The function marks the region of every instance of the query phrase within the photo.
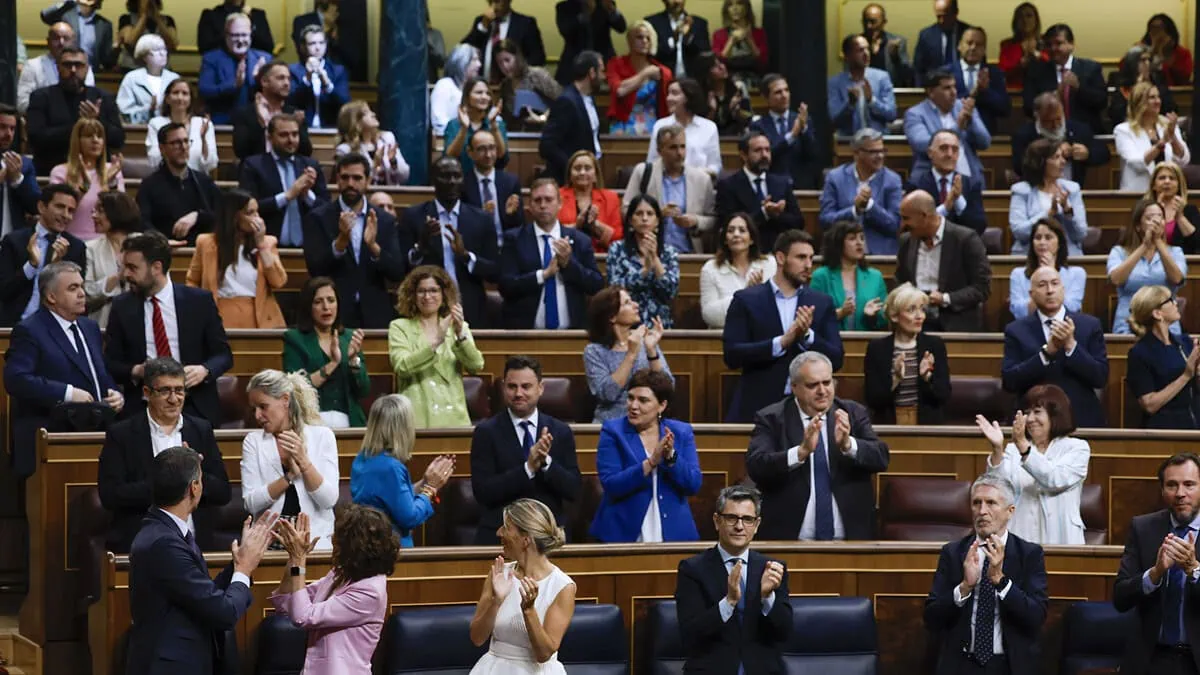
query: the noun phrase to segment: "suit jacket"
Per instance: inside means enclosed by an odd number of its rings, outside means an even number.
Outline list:
[[[563,0],[555,5],[556,27],[565,41],[555,76],[560,83],[567,84],[573,80],[574,63],[579,54],[586,50],[591,50],[600,53],[606,62],[613,58],[616,54],[613,44],[612,31],[622,34],[627,30],[627,20],[620,11],[610,14],[601,3],[596,3],[594,12],[588,14],[583,0]],[[512,38],[512,25],[510,25],[508,37]]]
[[[11,222],[13,232],[26,226],[26,216],[37,216],[37,204],[40,198],[41,191],[37,181],[37,174],[31,158],[22,156],[22,183],[15,188],[6,183],[2,186],[0,190],[7,191]],[[7,232],[1,232],[0,236],[10,234]]]
[[[900,224],[899,206],[903,191],[900,176],[895,172],[885,167],[871,176],[868,182],[872,195],[872,201],[863,213],[856,214],[854,204],[860,182],[853,162],[833,168],[827,173],[820,200],[819,222],[822,229],[827,231],[836,223],[842,221],[855,221],[862,224],[869,254],[876,255],[893,255],[897,249],[897,236]]]
[[[1056,183],[1068,196],[1071,213],[1060,213],[1055,209],[1047,209],[1043,207],[1039,189],[1024,181],[1012,185],[1009,212],[1009,225],[1013,242],[1012,255],[1023,255],[1028,251],[1032,234],[1037,222],[1045,218],[1051,218],[1062,226],[1066,235],[1069,257],[1079,256],[1083,254],[1082,246],[1088,230],[1088,224],[1080,184],[1074,181],[1059,178]]]
[[[538,148],[546,163],[545,175],[555,178],[560,185],[565,184],[565,175],[567,160],[578,150],[595,151],[595,140],[594,131],[582,95],[574,85],[570,84],[564,87],[563,94],[551,104],[549,111],[549,119],[543,131]],[[601,113],[597,108],[597,119],[598,123]]]
[[[1100,118],[1108,102],[1107,89],[1100,65],[1093,60],[1082,58],[1077,55],[1073,57],[1071,71],[1076,74],[1080,84],[1079,88],[1070,90],[1068,118],[1088,125],[1095,134],[1105,133],[1109,130]],[[1056,91],[1058,87],[1057,64],[1052,61],[1034,61],[1027,69],[1024,87],[1024,109],[1027,116],[1033,116],[1033,102],[1038,94],[1049,91]]]
[[[109,153],[120,151],[123,147],[125,135],[119,112],[112,95],[94,87],[85,87],[79,94],[71,95],[61,86],[50,86],[36,90],[31,94],[26,115],[26,130],[35,168],[39,176],[48,175],[53,167],[66,162],[69,152],[71,132],[79,117],[79,103],[84,99],[98,104],[100,109],[99,118],[105,128],[106,146]]]
[[[260,253],[256,266],[257,276],[254,302],[255,326],[227,326],[231,328],[286,328],[286,323],[274,294],[275,289],[281,289],[287,284],[287,274],[281,261],[273,268],[265,268]],[[226,271],[218,269],[218,244],[214,234],[202,234],[197,237],[194,253],[187,273],[187,285],[209,291],[216,302],[223,279]],[[278,255],[278,239],[267,234],[261,247],[261,251],[270,251]]]
[[[157,230],[169,239],[176,239],[173,230],[178,219],[193,211],[197,212],[196,222],[183,239],[194,246],[199,234],[211,231],[221,202],[221,190],[207,173],[189,168],[186,176],[182,179],[175,177],[163,163],[151,174],[143,179],[137,197],[142,224],[144,231]]]
[[[893,333],[868,342],[864,363],[864,398],[871,411],[874,421],[883,424],[896,424],[896,392],[892,385],[892,364],[894,357],[895,338]],[[934,367],[931,379],[927,382],[924,378],[917,376],[918,394],[917,411],[918,423],[922,425],[941,424],[945,418],[942,407],[950,397],[952,389],[949,366],[945,345],[941,338],[921,331],[917,336],[916,350],[918,361],[928,352],[934,357]]]
[[[608,247],[623,239],[624,233],[622,214],[624,210],[621,198],[615,190],[593,187],[591,194],[592,204],[597,210],[596,221],[609,225],[614,231],[607,246],[602,245],[601,240],[595,236],[594,230],[588,234],[592,237],[593,248],[599,252],[608,252]],[[579,216],[579,208],[574,189],[568,185],[560,188],[561,206],[557,217],[561,225],[578,226]]]
[[[504,300],[504,327],[510,329],[533,329],[539,305],[543,302],[544,285],[537,282],[537,272],[543,268],[535,233],[536,224],[525,224],[521,228],[507,231],[501,253],[501,268],[499,288]],[[588,237],[574,228],[560,226],[562,237],[572,240],[571,264],[559,270],[556,279],[565,286],[571,328],[584,326],[588,299],[604,287],[604,279],[598,270],[592,245]],[[567,326],[568,317],[559,317],[563,327]]]
[[[35,269],[33,278],[27,277],[24,268],[29,261],[27,246],[35,231],[35,227],[19,227],[0,240],[0,327],[13,327],[21,321],[21,315],[31,300],[34,287]],[[86,249],[83,241],[66,232],[57,235],[65,238],[69,243],[67,251],[61,260],[79,265],[82,270],[86,270]]]
[[[336,23],[339,39],[333,39],[327,33],[328,49],[328,56],[345,66],[353,82],[368,82],[368,53],[367,40],[362,38],[368,34],[368,14],[365,0],[338,0],[339,11]],[[303,53],[301,35],[304,28],[310,25],[323,26],[323,19],[319,10],[295,16],[292,29],[292,40],[296,45],[297,53]]]
[[[235,110],[253,102],[253,94],[256,88],[252,76],[258,62],[270,63],[272,55],[254,48],[250,49],[246,56],[246,77],[240,87],[236,82],[237,61],[223,46],[203,53],[198,75],[198,93],[205,103],[213,124],[230,124]]]
[[[937,308],[942,330],[956,332],[977,332],[983,330],[983,308],[990,293],[991,268],[983,242],[973,230],[946,220],[941,252],[938,280],[938,290],[949,294],[950,302],[948,306]],[[895,277],[898,284],[909,282],[916,284],[916,268],[920,241],[907,232],[901,235]]]
[[[677,619],[687,659],[683,672],[733,675],[743,668],[746,673],[785,673],[782,650],[792,634],[793,609],[790,603],[786,564],[781,585],[775,590],[770,612],[763,613],[763,599],[760,592],[762,576],[769,558],[752,549],[748,551],[748,564],[743,572],[746,583],[743,612],[739,620],[737,612],[727,621],[722,621],[719,604],[726,595],[730,570],[716,546],[679,562],[675,594]]]
[[[827,103],[830,119],[837,134],[848,137],[857,132],[863,125],[849,96],[849,91],[852,81],[848,71],[829,76],[827,83]],[[866,108],[866,122],[869,127],[885,133],[890,122],[896,118],[897,109],[892,81],[887,72],[876,68],[867,67],[863,76],[872,89],[872,97]]]
[[[553,439],[550,451],[550,464],[530,478],[526,471],[526,454],[509,412],[507,408],[499,414],[481,422],[474,428],[471,445],[471,483],[473,492],[481,507],[476,543],[481,545],[496,543],[495,531],[502,525],[503,508],[520,498],[533,498],[549,506],[560,525],[566,525],[565,502],[579,500],[582,480],[576,457],[575,437],[569,426],[539,410],[538,428],[531,431],[536,442],[544,429],[548,429]]]
[[[684,214],[697,216],[696,235],[691,237],[692,250],[697,253],[703,251],[701,233],[712,233],[716,228],[716,216],[715,193],[711,176],[704,170],[696,167],[684,166],[684,177],[687,203],[681,206]],[[647,194],[663,205],[663,165],[661,158],[651,163],[650,174],[646,189]],[[639,196],[646,165],[644,162],[634,167],[624,193],[621,213],[625,212],[635,196]]]
[[[811,306],[815,308],[812,322],[813,342],[806,346],[798,339],[779,358],[773,355],[773,339],[784,334],[786,327],[782,325],[775,301],[773,285],[769,282],[747,287],[735,293],[729,307],[723,332],[723,358],[728,368],[743,371],[725,422],[750,422],[759,410],[779,400],[788,381],[788,367],[792,359],[803,351],[812,349],[829,357],[835,371],[841,369],[844,353],[834,306],[828,295],[805,288],[798,291],[798,306]]]
[[[546,62],[545,48],[536,18],[513,11],[510,14],[507,38],[518,44],[529,66],[544,66]],[[476,47],[482,55],[491,36],[489,30],[482,30],[482,15],[474,17],[468,34],[460,41]]]
[[[603,423],[596,455],[597,472],[603,489],[603,496],[590,529],[592,536],[604,543],[636,542],[640,537],[644,520],[652,498],[652,476],[644,473],[642,464],[646,457],[640,436],[627,417],[623,416]],[[700,538],[687,499],[698,492],[702,480],[693,431],[689,423],[663,417],[660,434],[670,430],[675,438],[675,462],[664,462],[656,468],[658,483],[658,505],[663,541],[694,541]]]
[[[923,170],[927,170],[931,167],[928,151],[933,135],[942,129],[941,112],[927,99],[907,110],[904,117],[904,133],[913,152],[913,162],[911,174],[916,174]],[[961,150],[964,154],[972,176],[982,179],[985,175],[977,153],[991,146],[991,136],[983,122],[978,108],[972,114],[968,129],[962,131],[956,126],[952,129],[959,137]],[[951,114],[956,120],[964,103],[960,100],[955,102]]]
[[[873,319],[866,316],[864,307],[873,299],[878,299],[882,304],[886,299],[888,291],[881,272],[876,268],[868,266],[855,267],[855,283],[854,294],[856,303],[854,313],[838,321],[840,330],[883,330],[888,327],[884,311],[878,311]],[[847,297],[840,267],[831,267],[821,265],[813,271],[809,286],[811,290],[823,293],[829,296],[834,307],[840,309]]]
[[[787,449],[803,443],[804,427],[795,397],[788,396],[758,411],[754,417],[754,427],[746,454],[746,470],[762,493],[762,519],[758,536],[767,540],[798,540],[811,492],[811,469],[806,459],[796,469],[789,469]],[[876,436],[865,407],[852,401],[836,398],[826,415],[825,428],[829,445],[827,449],[832,494],[837,503],[847,540],[875,539],[875,514],[874,473],[886,471],[890,456],[887,444]],[[845,410],[850,418],[851,436],[855,438],[858,448],[854,458],[841,453],[833,443],[834,418],[837,410]]]
[[[1075,120],[1066,120],[1064,141],[1081,144],[1088,148],[1089,156],[1086,161],[1070,161],[1071,179],[1084,186],[1088,167],[1108,165],[1111,155],[1106,142],[1097,142],[1090,126]],[[1041,138],[1033,121],[1028,121],[1019,127],[1012,137],[1012,160],[1014,173],[1020,176],[1023,170],[1022,165],[1026,150],[1033,141]]]
[[[304,219],[304,256],[310,275],[331,277],[336,282],[341,319],[346,326],[378,329],[387,328],[396,315],[393,301],[388,289],[389,283],[397,284],[403,280],[408,270],[406,252],[412,247],[406,231],[401,232],[392,216],[374,207],[367,207],[377,215],[377,242],[381,248],[379,257],[373,260],[364,246],[357,261],[351,247],[340,257],[334,256],[333,243],[338,236],[341,198],[314,208]]]
[[[12,444],[10,448],[15,472],[21,476],[31,476],[36,466],[35,441],[37,429],[47,426],[52,409],[65,398],[67,385],[90,392],[96,401],[117,385],[106,368],[99,325],[84,315],[76,320],[96,374],[96,382],[92,378],[87,357],[79,352],[47,308],[42,307],[13,328],[10,343],[5,355],[4,384],[11,401]]]
[[[188,392],[184,411],[202,417],[214,425],[222,423],[216,380],[232,367],[232,354],[212,294],[208,291],[172,283],[176,307],[180,362],[184,365],[204,365],[208,371],[206,378]],[[123,417],[131,417],[144,410],[144,402],[139,394],[142,382],[134,381],[131,373],[133,366],[144,363],[147,358],[145,331],[145,301],[138,293],[127,292],[113,299],[107,328],[105,358],[114,378],[127,391]]]
[[[172,517],[155,507],[146,512],[142,527],[131,545],[129,590],[132,625],[129,632],[125,672],[129,675],[206,675],[217,671],[223,659],[217,648],[227,631],[232,631],[253,601],[250,589],[242,583],[232,584],[233,564],[212,579],[204,558],[187,543]]]
[[[998,125],[998,118],[1008,117],[1012,107],[1011,99],[1007,92],[1004,73],[998,66],[981,62],[976,69],[976,80],[982,70],[986,69],[989,74],[988,88],[978,92],[975,98],[977,110],[990,134],[996,134]],[[955,59],[952,70],[956,80],[957,93],[960,99],[967,98],[971,94],[966,85],[966,78],[961,66],[961,59]]]
[[[983,176],[963,176],[963,197],[966,205],[960,209],[955,206],[946,210],[942,204],[938,204],[939,212],[950,221],[966,226],[981,235],[988,225],[983,206]],[[931,167],[911,175],[905,191],[922,190],[933,196],[936,200],[940,193],[940,187]]]
[[[94,69],[103,70],[112,69],[117,63],[118,54],[114,47],[114,33],[111,21],[95,12],[92,22],[94,34],[92,52],[88,54],[89,63]],[[40,16],[43,23],[49,26],[59,22],[64,22],[70,25],[75,36],[80,36],[80,23],[82,19],[78,11],[77,3],[73,0],[63,0],[42,10]]]
[[[1044,552],[1041,546],[1024,540],[1009,532],[1004,554],[1003,573],[1013,584],[1003,599],[997,598],[1003,646],[1008,660],[1008,671],[1014,675],[1038,672],[1040,665],[1039,634],[1046,617],[1048,599]],[[962,582],[965,558],[976,535],[972,533],[958,541],[946,543],[942,548],[932,587],[925,603],[924,620],[927,629],[941,636],[936,675],[952,675],[961,661],[963,651],[969,648],[971,640],[971,619],[974,609],[973,597],[967,599],[961,608],[954,601],[954,588]]]
[[[499,213],[500,231],[496,233],[497,248],[503,245],[503,232],[520,227],[524,221],[524,203],[521,191],[520,179],[514,174],[496,169],[491,187],[494,195],[496,212]],[[483,210],[484,204],[477,175],[472,171],[465,172],[460,201]],[[519,206],[516,213],[508,214],[505,207],[509,197],[517,194]],[[489,214],[488,221],[495,230],[495,218]]]
[[[128,552],[149,508],[153,505],[151,474],[154,455],[148,414],[140,414],[115,423],[107,430],[104,445],[99,456],[98,487],[101,503],[113,517],[106,541],[109,550],[120,553]],[[224,546],[212,539],[214,514],[206,507],[218,507],[227,504],[231,498],[230,484],[211,424],[203,419],[184,414],[182,418],[181,438],[185,444],[202,455],[203,492],[200,509],[194,514],[197,541],[203,550],[218,550]]]
[[[270,601],[280,615],[288,616],[294,625],[313,636],[305,654],[305,667],[315,672],[338,673],[366,673],[371,671],[372,657],[378,645],[389,603],[387,591],[388,574],[377,574],[341,585],[332,569],[319,580],[296,592],[270,596]]]
[[[202,54],[209,51],[222,48],[225,44],[224,31],[226,17],[234,11],[241,11],[249,15],[252,27],[251,48],[270,54],[274,53],[275,44],[267,15],[263,9],[244,7],[238,10],[221,3],[215,7],[203,9],[197,27],[197,39],[198,51]]]
[[[768,218],[763,209],[755,187],[744,170],[737,170],[732,174],[717,181],[716,188],[716,205],[718,222],[726,222],[735,213],[746,212],[754,219],[759,231],[759,248],[765,253],[772,251],[778,234],[791,229],[805,229],[804,220],[795,198],[793,181],[790,176],[765,173],[764,188],[770,201],[785,201],[785,211],[776,218]]]
[[[270,148],[266,138],[266,128],[260,124],[255,106],[251,103],[239,107],[232,111],[229,122],[233,127],[233,145],[235,157],[244,162],[251,157],[268,152]],[[306,157],[312,156],[312,144],[305,123],[300,126],[300,140],[296,155]],[[284,104],[282,110],[287,113],[295,113],[299,109],[289,102]],[[324,178],[324,172],[317,166],[319,174]],[[312,119],[306,112],[306,120]]]
[[[684,76],[674,72],[677,60],[677,47],[674,41],[674,32],[671,28],[671,21],[668,13],[664,11],[644,17],[654,29],[657,36],[657,51],[654,58],[671,69],[676,78]],[[703,53],[712,51],[708,23],[705,18],[691,14],[692,26],[683,40],[683,53],[684,65],[689,75],[693,74],[697,58]]]
[[[913,87],[913,68],[909,55],[907,38],[895,33],[884,31],[884,48],[880,50],[881,56],[872,54],[871,65],[888,73],[890,80],[895,87]],[[865,38],[870,39],[865,33],[855,33]]]
[[[315,95],[304,63],[295,63],[288,65],[291,76],[291,93],[289,101],[297,109],[305,112],[305,126],[313,128],[319,111],[322,128],[337,128],[337,116],[343,104],[350,102],[349,75],[345,67],[331,59],[325,58],[325,70],[333,86],[332,90],[323,89],[319,98]]]
[[[1039,312],[1034,312],[1022,319],[1014,320],[1005,327],[1002,369],[1003,388],[1022,397],[1033,386],[1041,384],[1054,384],[1063,389],[1070,401],[1075,421],[1078,427],[1105,427],[1105,416],[1095,391],[1106,386],[1109,370],[1103,329],[1098,319],[1086,314],[1071,312],[1066,314],[1075,324],[1076,348],[1069,357],[1062,349],[1047,364],[1042,361],[1041,349],[1046,340]],[[1023,406],[1023,401],[1017,401],[1018,406]]]
[[[812,123],[807,125],[805,131],[789,140],[786,136],[780,134],[773,114],[769,112],[756,118],[750,125],[750,129],[760,131],[766,135],[771,142],[772,160],[770,172],[791,176],[797,189],[813,189],[816,184],[816,177],[819,170],[817,166],[817,141]],[[798,113],[794,111],[788,111],[784,116],[786,127],[790,133]]]
[[[1156,647],[1163,620],[1163,597],[1167,584],[1165,578],[1151,594],[1143,594],[1143,576],[1146,570],[1154,566],[1161,541],[1174,529],[1170,511],[1164,509],[1152,513],[1136,516],[1131,521],[1113,593],[1113,605],[1120,613],[1135,610],[1136,626],[1126,641],[1120,671],[1133,675],[1142,675],[1150,672],[1148,667]],[[1200,639],[1200,584],[1188,582],[1185,586],[1183,621],[1188,644],[1196,644]],[[1200,655],[1193,649],[1192,657],[1200,668]]]
[[[485,282],[495,283],[499,277],[499,257],[493,221],[485,211],[459,201],[458,231],[468,252],[476,255],[473,270],[469,268],[468,260],[454,257],[454,269],[465,319],[475,329],[490,328],[487,323]],[[444,237],[429,238],[428,249],[421,248],[421,243],[425,238],[426,218],[438,218],[437,201],[431,200],[405,209],[402,226],[407,232],[407,240],[414,243],[413,249],[404,252],[413,266],[428,265],[444,268]]]
[[[921,30],[913,54],[913,66],[915,77],[915,82],[918,87],[924,87],[929,71],[942,67],[948,67],[952,63],[945,61],[945,53],[942,43],[944,33],[940,27],[935,24]],[[964,31],[973,26],[959,20],[950,39],[954,59],[958,58],[957,46]]]
[[[242,162],[239,173],[239,188],[247,191],[257,199],[259,208],[259,215],[263,218],[267,232],[277,238],[281,236],[286,206],[279,208],[274,197],[292,186],[282,184],[274,154],[268,152],[261,154],[246,157]],[[301,218],[306,219],[309,214],[330,201],[330,196],[327,186],[324,172],[319,163],[309,157],[299,154],[294,156],[296,178],[300,177],[305,169],[311,167],[317,172],[317,178],[311,192],[316,198],[310,203],[306,197],[298,198]]]

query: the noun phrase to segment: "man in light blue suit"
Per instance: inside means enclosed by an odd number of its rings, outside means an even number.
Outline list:
[[[827,92],[829,114],[838,135],[850,137],[859,129],[869,127],[882,132],[897,115],[896,104],[891,79],[886,71],[869,66],[871,56],[868,41],[860,35],[850,35],[843,40],[842,50],[847,70],[829,77]]]
[[[882,133],[874,129],[866,128],[856,132],[853,139],[854,161],[837,167],[828,172],[820,200],[819,222],[823,230],[829,230],[835,223],[848,220],[862,223],[869,255],[894,255],[898,249],[899,206],[902,195],[902,182],[897,173],[883,166],[885,155]]]
[[[933,136],[936,132],[945,129],[955,132],[960,139],[961,151],[956,172],[967,177],[983,177],[983,169],[976,152],[990,147],[991,137],[978,112],[973,99],[958,100],[954,75],[946,69],[932,72],[926,85],[927,99],[909,109],[904,116],[905,135],[913,152],[914,161],[911,173],[915,175],[929,169],[931,164],[928,152]]]

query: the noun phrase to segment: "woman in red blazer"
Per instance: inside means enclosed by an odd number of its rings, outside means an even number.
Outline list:
[[[669,68],[650,56],[656,53],[657,43],[656,32],[649,22],[642,20],[632,25],[626,34],[630,53],[608,60],[606,71],[611,97],[608,113],[610,134],[648,136],[656,120],[669,114],[666,98],[666,92],[673,78]]]
[[[621,200],[616,192],[603,188],[598,162],[594,154],[586,150],[579,150],[568,160],[566,173],[567,184],[560,188],[562,205],[557,217],[562,226],[575,227],[591,237],[596,252],[605,252],[612,241],[620,241],[623,237],[621,209]]]

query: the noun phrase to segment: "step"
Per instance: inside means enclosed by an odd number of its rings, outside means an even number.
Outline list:
[[[42,675],[42,655],[40,647],[14,631],[0,633],[0,657],[7,661],[7,668],[10,675]]]

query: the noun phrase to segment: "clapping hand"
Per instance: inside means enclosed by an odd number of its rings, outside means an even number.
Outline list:
[[[342,354],[340,344],[340,333],[336,330],[332,332],[332,337],[329,356],[329,362],[335,365],[335,371],[338,364],[340,364],[342,360]]]
[[[559,268],[565,268],[569,263],[571,255],[571,240],[563,237],[551,240],[551,244],[554,251],[554,255],[559,265]]]
[[[998,584],[1003,577],[1003,569],[1005,549],[1005,545],[998,534],[991,534],[984,543],[986,553],[989,563],[988,576],[993,585]]]
[[[636,354],[641,348],[646,336],[647,328],[645,324],[641,324],[629,331],[626,341],[626,345],[629,352]]]
[[[553,442],[553,437],[550,433],[547,427],[543,427],[540,436],[535,444],[531,447],[529,455],[526,463],[530,471],[535,473],[545,467]]]
[[[975,100],[972,98],[965,98],[957,120],[959,128],[964,130],[967,129],[970,124],[975,106]]]
[[[760,590],[760,597],[765,600],[775,591],[779,588],[783,580],[784,568],[783,564],[777,561],[771,560],[767,562],[763,572]]]
[[[69,247],[70,241],[64,236],[57,236],[54,240],[50,248],[49,263],[54,263],[63,259]],[[37,237],[31,237],[31,240],[36,242]]]
[[[1185,364],[1185,370],[1190,377],[1195,377],[1197,373],[1197,369],[1200,364],[1200,338],[1193,338],[1192,349],[1187,358]]]
[[[100,114],[100,109],[99,102],[95,102],[84,99],[80,103],[78,109],[80,118],[98,119]]]
[[[306,443],[303,436],[298,434],[293,430],[289,429],[282,432],[276,436],[277,446],[284,449],[291,457],[294,460],[297,471],[302,473],[309,467],[309,460],[307,456]]]
[[[975,421],[978,428],[991,445],[994,452],[1003,448],[1003,433],[998,421],[989,421],[984,415],[976,415]]]
[[[513,215],[517,213],[520,207],[520,198],[518,194],[515,193],[510,195],[506,201],[505,208],[505,213],[508,215]]]
[[[743,573],[743,565],[740,558],[735,561],[727,580],[727,592],[725,597],[727,602],[732,606],[736,607],[741,598],[741,577]]]
[[[660,317],[655,316],[650,327],[645,331],[644,344],[645,348],[648,355],[656,351],[664,333],[664,327]]]
[[[947,193],[946,199],[943,205],[949,210],[953,210],[955,202],[963,195],[963,188],[962,175],[956,172],[954,177],[951,182],[951,186]]]
[[[927,382],[932,378],[935,365],[935,359],[932,353],[928,351],[925,351],[919,364],[919,377]]]
[[[1027,434],[1027,424],[1028,418],[1024,411],[1018,410],[1014,415],[1012,426],[1012,439],[1014,444],[1019,452],[1024,453],[1028,450],[1029,442]]]
[[[982,562],[979,557],[978,552],[979,543],[977,539],[972,543],[964,559],[963,568],[963,580],[962,585],[966,587],[964,595],[970,593],[978,584],[982,575]]]
[[[670,428],[667,428],[660,439],[655,452],[662,460],[669,463],[674,461],[675,457],[675,451],[674,442],[675,438]]]
[[[852,446],[851,439],[852,429],[848,412],[844,409],[839,408],[834,415],[834,438],[836,446],[844,453],[850,451]]]
[[[538,596],[539,590],[537,582],[531,578],[523,576],[520,580],[520,603],[522,611],[528,611],[534,608],[535,603]]]
[[[121,393],[110,388],[105,396],[104,401],[114,412],[120,412],[123,407],[124,399]]]
[[[11,184],[21,178],[22,174],[22,156],[12,150],[3,152],[4,176],[5,181]]]
[[[1062,86],[1073,89],[1078,89],[1080,85],[1077,75],[1073,71],[1067,70],[1062,77]]]
[[[439,491],[446,484],[453,473],[457,459],[452,455],[440,455],[432,460],[428,466],[423,476],[425,484]]]
[[[897,384],[905,377],[906,365],[904,355],[900,353],[896,353],[893,357],[892,366],[893,383]]]
[[[747,286],[752,286],[760,284],[764,281],[763,268],[754,268],[749,271],[746,279]]]
[[[855,296],[849,295],[845,298],[842,307],[841,305],[836,312],[838,320],[843,319],[854,314],[856,307],[856,301]]]
[[[876,297],[868,301],[864,308],[864,316],[871,318],[876,317],[883,307],[883,301]]]
[[[363,232],[362,244],[366,247],[371,258],[376,259],[380,256],[381,246],[377,243],[378,229],[378,218],[377,213],[374,209],[369,209],[365,221],[365,226]]]
[[[355,329],[351,337],[346,355],[348,359],[352,361],[357,356],[361,353],[365,335],[362,329]]]
[[[464,317],[464,312],[461,304],[455,303],[450,309],[449,317],[451,321],[451,327],[457,339],[463,337],[463,330],[465,322]]]
[[[977,76],[974,90],[971,93],[973,98],[978,92],[986,90],[990,83],[990,70],[986,67],[981,67]]]
[[[859,186],[854,199],[854,209],[859,212],[865,211],[872,197],[872,190],[868,183],[862,183]]]
[[[470,119],[466,105],[460,105],[458,111],[458,119],[460,122],[460,133],[466,133],[471,127]]]
[[[807,127],[808,121],[808,107],[806,103],[802,102],[797,109],[797,116],[792,131],[793,135],[798,135],[804,132]]]
[[[465,242],[460,232],[451,224],[444,225],[445,231],[449,236],[451,249],[454,255],[460,259],[469,259],[469,252],[465,246]]]
[[[504,559],[502,555],[494,559],[492,563],[489,576],[489,580],[491,587],[492,596],[497,603],[502,602],[512,590],[513,583],[512,578],[506,573]]]
[[[786,207],[786,201],[782,199],[776,201],[772,201],[768,198],[762,202],[762,207],[768,218],[775,218],[781,215],[784,211]]]
[[[800,461],[804,461],[816,449],[817,445],[820,441],[824,417],[823,415],[814,415],[805,429],[803,439],[798,452]]]
[[[315,547],[320,538],[311,536],[310,518],[308,514],[302,512],[296,518],[294,523],[287,519],[280,519],[272,532],[274,540],[280,544],[288,554],[290,565],[303,567],[307,557]]]
[[[279,518],[279,514],[272,511],[265,511],[257,520],[253,520],[248,516],[244,522],[240,539],[233,542],[231,548],[234,570],[250,576],[259,564],[273,538],[272,532]]]

